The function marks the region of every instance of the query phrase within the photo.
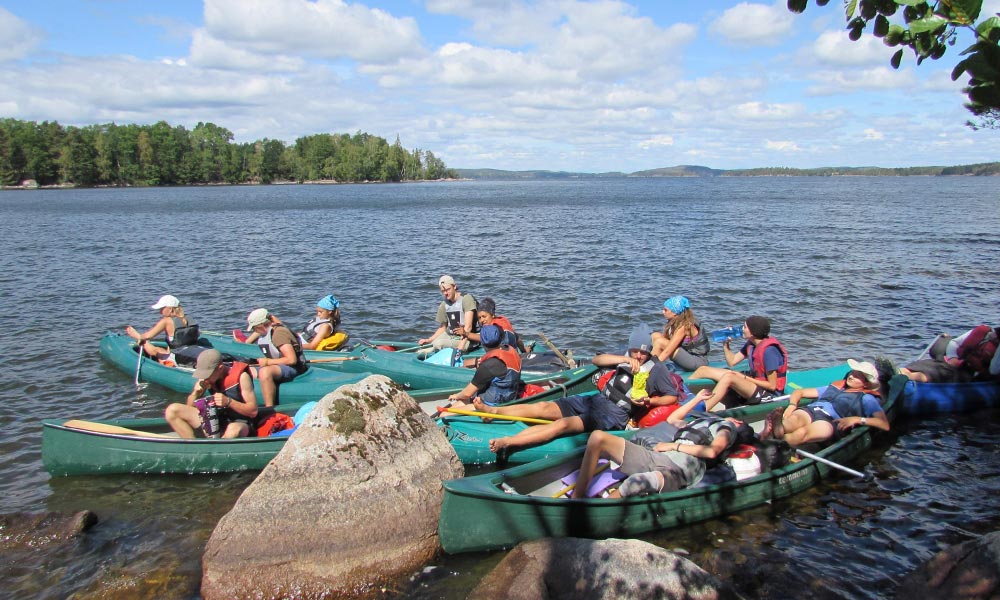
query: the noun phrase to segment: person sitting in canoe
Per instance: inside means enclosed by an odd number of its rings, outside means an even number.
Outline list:
[[[335,350],[343,345],[349,337],[346,333],[337,331],[341,321],[341,317],[339,307],[341,302],[332,294],[324,297],[317,302],[316,311],[316,317],[310,321],[299,335],[299,339],[303,350]]]
[[[631,388],[626,392],[612,385],[605,385],[605,391],[591,394],[571,396],[550,402],[541,402],[498,407],[489,406],[476,398],[473,402],[477,411],[513,416],[552,419],[552,423],[532,426],[514,435],[490,440],[490,449],[494,452],[546,442],[562,435],[597,430],[619,430],[625,428],[634,410],[645,411],[655,407],[677,404],[679,394],[683,393],[664,364],[652,358],[651,330],[646,326],[640,326],[630,335],[627,355],[611,354],[598,354],[591,361],[601,367],[623,367],[633,374]]]
[[[479,333],[480,341],[486,352],[483,356],[472,360],[476,362],[476,371],[470,383],[458,393],[449,396],[449,400],[465,404],[474,399],[487,405],[494,406],[511,402],[517,398],[522,386],[521,377],[521,357],[514,348],[506,344],[502,329],[497,324],[490,324],[483,327]]]
[[[187,316],[178,299],[172,295],[163,295],[151,308],[160,312],[161,318],[153,327],[141,334],[131,325],[125,328],[126,334],[138,341],[146,354],[164,364],[170,366],[178,364],[193,364],[199,355],[205,348],[196,345],[199,337],[199,326]],[[165,334],[167,345],[166,349],[156,346],[150,341],[161,334]]]
[[[274,406],[277,402],[278,384],[290,381],[307,370],[307,365],[299,339],[290,329],[271,315],[263,308],[258,308],[248,314],[248,331],[252,332],[247,341],[255,341],[265,356],[257,360],[256,367],[251,368],[253,377],[260,381],[260,387],[265,406]]]
[[[722,343],[727,364],[733,366],[745,359],[749,360],[750,368],[746,373],[723,368],[708,366],[699,367],[691,375],[691,379],[710,379],[718,382],[706,404],[709,408],[724,399],[730,390],[746,404],[754,405],[780,395],[784,393],[788,363],[787,352],[780,342],[770,335],[771,323],[765,316],[750,316],[745,321],[743,331],[746,342],[740,351],[735,353],[731,351],[729,338]]]
[[[480,342],[482,328],[488,325],[495,324],[501,328],[504,338],[502,343],[524,353],[525,347],[520,337],[507,317],[497,315],[495,301],[489,297],[484,297],[478,304],[476,314],[480,329],[478,333],[473,331],[467,332],[463,329],[458,333],[465,338],[475,343]]]
[[[961,383],[977,380],[988,380],[1000,374],[1000,363],[997,359],[997,350],[1000,345],[1000,328],[995,329],[987,325],[983,324],[955,338],[943,333],[939,335],[927,350],[931,358],[917,360],[900,369],[900,373],[907,376],[910,380],[922,383]]]
[[[223,363],[221,354],[216,349],[207,349],[199,355],[193,375],[196,381],[186,403],[173,403],[166,408],[165,418],[175,432],[183,438],[193,439],[195,429],[202,429],[209,438],[213,432],[206,430],[208,406],[214,405],[218,410],[218,430],[223,438],[245,437],[254,435],[254,422],[258,412],[252,379],[247,364],[238,362],[230,364]]]
[[[620,471],[629,475],[611,497],[625,497],[677,490],[697,484],[703,477],[708,467],[719,463],[737,442],[746,443],[753,439],[753,430],[739,420],[705,413],[691,421],[684,420],[691,411],[712,393],[707,390],[702,390],[672,413],[666,422],[641,432],[642,438],[638,443],[601,431],[594,431],[589,438],[575,486],[575,490],[583,490],[578,497],[584,497],[597,470],[599,459],[611,459],[620,465]]]
[[[833,439],[836,434],[860,425],[865,425],[888,431],[890,423],[876,396],[879,385],[877,368],[872,363],[855,361],[849,358],[848,363],[850,369],[842,385],[834,384],[818,388],[799,389],[792,392],[787,407],[777,408],[768,415],[761,439],[773,437],[784,441],[793,446]],[[797,406],[802,398],[819,399],[803,407]]]
[[[476,317],[477,305],[476,299],[470,294],[461,294],[453,278],[448,275],[442,275],[439,280],[438,285],[444,299],[440,304],[435,319],[439,326],[437,330],[429,337],[418,340],[418,345],[432,344],[435,351],[444,348],[457,348],[461,350],[466,350],[470,343],[464,338],[470,333],[478,332],[478,322]]]
[[[653,354],[661,361],[671,360],[683,371],[693,371],[700,367],[707,366],[709,361],[707,357],[710,347],[708,336],[691,309],[689,299],[681,294],[667,299],[663,305],[663,313],[667,321],[662,332],[654,332],[652,336],[653,342]]]

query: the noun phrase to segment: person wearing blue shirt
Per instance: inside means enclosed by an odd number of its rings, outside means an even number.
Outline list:
[[[792,446],[832,439],[839,433],[860,425],[865,425],[888,431],[890,427],[889,421],[874,392],[879,386],[876,367],[872,363],[847,360],[850,369],[842,386],[832,385],[822,387],[796,390],[792,393],[787,408],[778,408],[768,415],[761,439],[770,437],[783,440]],[[797,406],[802,398],[818,399],[804,407]]]

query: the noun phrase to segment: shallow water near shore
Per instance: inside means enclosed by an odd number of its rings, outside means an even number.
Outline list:
[[[417,184],[33,191],[0,193],[6,251],[0,254],[3,390],[7,401],[0,406],[0,512],[94,510],[101,519],[96,528],[68,544],[18,550],[1,570],[5,597],[194,598],[199,594],[201,553],[214,525],[254,475],[49,478],[41,466],[41,418],[153,417],[182,395],[153,386],[136,391],[131,375],[114,370],[96,354],[100,334],[132,324],[144,330],[156,321],[149,305],[164,293],[174,293],[205,330],[240,327],[250,309],[263,305],[293,324],[306,322],[316,299],[333,292],[344,303],[345,327],[358,337],[418,339],[432,332],[439,274],[448,273],[477,297],[491,296],[522,333],[541,332],[578,355],[619,348],[638,322],[660,327],[663,299],[683,292],[709,328],[731,325],[754,313],[773,317],[773,333],[788,346],[792,368],[812,368],[847,359],[884,355],[903,363],[916,356],[939,331],[958,333],[981,321],[1000,323],[1000,189],[995,178],[743,178],[526,182],[462,182]],[[698,564],[732,582],[747,597],[880,598],[890,596],[897,580],[942,548],[1000,528],[1000,462],[994,458],[1000,432],[997,415],[989,412],[900,422],[853,466],[876,474],[869,483],[838,476],[796,497],[732,516],[644,537],[663,547],[683,550]],[[390,595],[414,598],[462,598],[502,556],[503,552],[441,558],[424,574]]]

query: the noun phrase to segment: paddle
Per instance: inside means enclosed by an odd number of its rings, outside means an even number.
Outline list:
[[[318,359],[309,359],[305,362],[310,363],[327,363],[348,361],[355,360],[360,360],[361,357],[355,356],[349,356],[345,357],[334,357]]]
[[[179,439],[175,436],[170,434],[162,434],[158,433],[141,431],[113,425],[101,423],[79,420],[70,420],[61,424],[65,427],[103,433],[126,435],[130,435],[140,437],[149,437]]]
[[[419,352],[426,349],[433,347],[433,343],[427,343],[429,344],[416,345],[398,350],[398,352]]]
[[[135,375],[135,384],[136,388],[140,388],[140,374],[143,355],[144,346],[140,338],[138,345],[137,343],[138,349],[138,353],[137,351],[138,358],[136,370]]]
[[[571,491],[575,489],[576,485],[576,481],[575,483],[569,485],[557,492],[550,497],[555,498],[559,498],[567,494]],[[598,465],[593,474],[595,476],[610,467],[611,462],[605,462]],[[591,481],[594,481],[593,476]]]
[[[523,417],[468,410],[446,407],[438,407],[438,413],[447,412],[470,416],[475,416],[484,418],[515,421],[537,424],[551,424],[551,420],[527,417]]]
[[[866,481],[873,480],[873,475],[859,472],[829,460],[819,456],[797,448],[796,451],[799,455],[813,460],[837,469]]]
[[[571,369],[576,368],[576,362],[566,357],[544,334],[539,332],[537,335],[556,355],[567,367]]]

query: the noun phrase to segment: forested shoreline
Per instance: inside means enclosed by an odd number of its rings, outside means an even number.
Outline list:
[[[405,149],[398,138],[391,145],[383,138],[360,132],[353,134],[317,134],[299,138],[292,144],[267,138],[250,143],[233,143],[233,134],[226,128],[210,123],[199,123],[191,130],[161,121],[151,125],[109,123],[82,127],[64,126],[54,121],[35,122],[0,118],[0,186],[18,186],[28,180],[39,186],[156,186],[218,184],[264,184],[287,181],[360,182],[396,182],[453,178],[457,175],[429,150]]]

